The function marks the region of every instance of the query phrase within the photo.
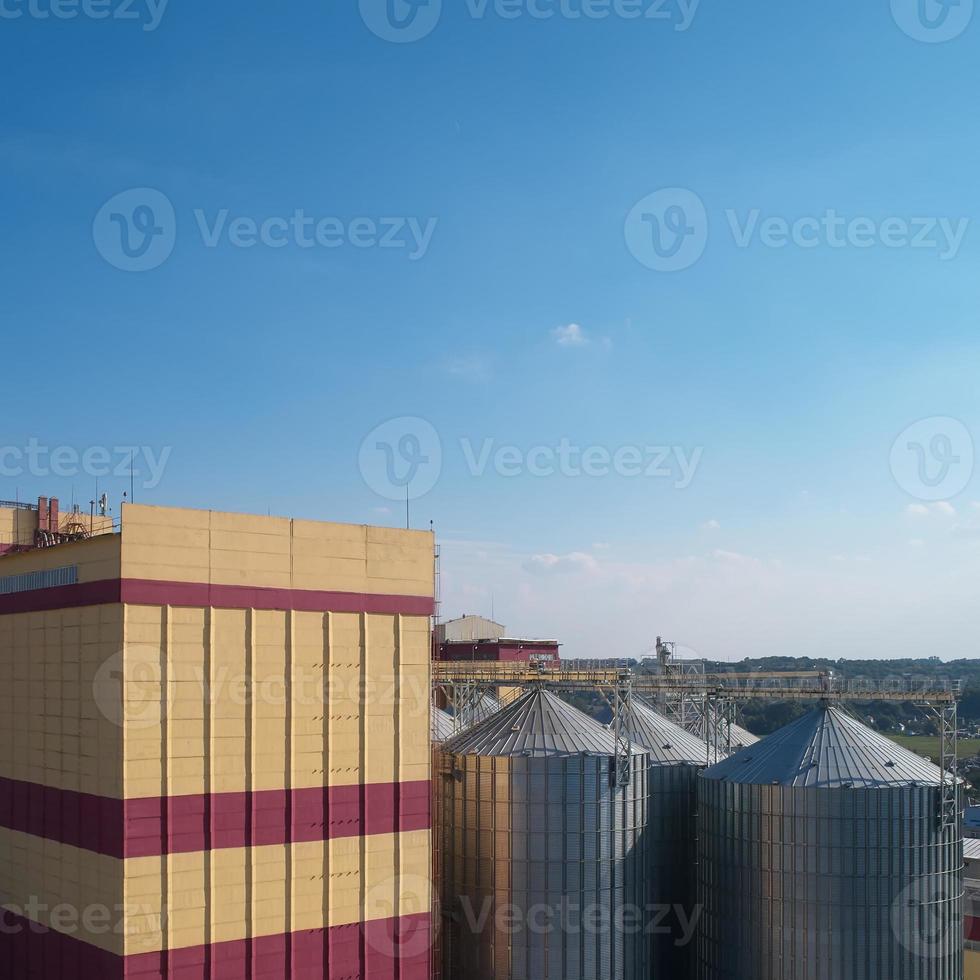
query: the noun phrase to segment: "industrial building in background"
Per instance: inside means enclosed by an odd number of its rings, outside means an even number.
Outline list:
[[[39,497],[37,505],[10,501],[0,501],[0,556],[81,540],[94,536],[109,533],[113,530],[113,519],[108,514],[108,502],[104,495],[97,501],[92,501],[89,512],[83,514],[77,505],[67,512],[62,512],[58,498]]]
[[[560,661],[560,644],[557,640],[517,638],[508,637],[504,626],[486,618],[472,615],[465,615],[460,618],[436,625],[433,634],[433,659],[441,661],[517,662],[554,666]]]
[[[7,978],[258,980],[304,977],[428,980],[430,969],[430,623],[434,594],[433,539],[429,533],[126,505],[119,533],[90,533],[74,541],[45,541],[51,511],[4,508],[0,526],[17,538],[0,564],[0,882],[4,920],[0,936],[0,976]]]

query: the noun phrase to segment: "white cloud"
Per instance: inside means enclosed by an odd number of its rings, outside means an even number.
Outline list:
[[[759,563],[759,559],[736,552],[720,549],[716,549],[712,554],[715,559],[724,562],[740,564],[754,564]]]
[[[493,373],[489,360],[481,355],[466,355],[464,356],[450,357],[444,363],[444,370],[452,376],[466,380],[483,382],[491,379]]]
[[[969,522],[964,524],[957,524],[952,527],[952,532],[956,537],[970,539],[976,539],[980,538],[980,524],[973,522]]]
[[[560,326],[555,328],[551,333],[552,337],[559,346],[566,347],[579,347],[586,346],[591,342],[583,328],[574,322],[565,326]]]
[[[544,554],[534,555],[524,563],[524,569],[534,574],[541,575],[564,574],[574,572],[582,572],[593,573],[599,570],[599,564],[593,556],[580,552],[574,552],[567,555],[561,556],[550,554]]]
[[[602,551],[609,550],[611,547],[611,545],[605,542],[597,542],[592,545],[593,550]]]
[[[443,541],[442,587],[444,612],[456,614],[487,606],[473,600],[470,587],[495,596],[498,617],[517,635],[559,637],[566,657],[598,656],[608,648],[635,654],[650,648],[652,633],[680,640],[710,658],[737,661],[746,656],[779,656],[789,649],[801,656],[826,656],[826,631],[833,630],[837,655],[845,657],[885,657],[894,648],[929,645],[941,648],[945,659],[975,655],[971,642],[980,626],[975,584],[980,573],[980,541],[961,541],[953,563],[933,542],[923,543],[914,531],[867,563],[858,545],[830,550],[845,560],[834,562],[785,557],[781,563],[731,551],[688,556],[650,553],[635,561],[615,560],[616,547],[587,563],[575,552],[533,553],[511,543],[461,540]]]
[[[706,531],[710,531],[719,530],[721,526],[720,522],[714,519],[711,519],[701,525],[701,530]]]
[[[957,512],[955,507],[947,501],[940,501],[930,505],[920,504],[911,504],[906,507],[906,515],[914,517],[919,517],[928,516],[931,514],[940,514],[946,516],[956,516]]]

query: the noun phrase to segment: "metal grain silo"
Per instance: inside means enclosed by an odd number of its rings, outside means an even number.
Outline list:
[[[697,789],[699,773],[718,760],[715,753],[705,742],[660,714],[644,701],[634,697],[626,726],[633,744],[648,753],[648,816],[647,831],[648,877],[647,881],[648,923],[656,932],[651,931],[652,943],[653,977],[668,980],[686,980],[691,974],[694,953],[693,934],[697,921]]]
[[[440,905],[442,891],[443,859],[445,848],[444,838],[446,826],[441,807],[443,802],[438,791],[442,744],[456,734],[456,725],[453,717],[435,705],[431,706],[432,775],[432,872],[434,905],[432,944],[432,963],[431,980],[440,980],[442,973],[442,935]]]
[[[445,711],[433,705],[431,717],[431,739],[433,743],[442,743],[453,737],[456,733],[456,726],[453,717]]]
[[[445,977],[471,980],[650,980],[649,942],[642,930],[624,922],[623,915],[644,903],[647,756],[643,753],[631,754],[628,785],[616,785],[616,739],[604,727],[548,692],[535,689],[445,745],[440,785],[447,846],[443,864],[446,959]]]
[[[824,705],[768,738],[707,770],[699,779],[699,897],[703,907],[698,943],[701,980],[960,980],[962,976],[962,827],[943,827],[939,769],[874,732],[836,708]]]
[[[713,720],[709,718],[705,723],[707,734],[707,741],[716,747],[722,758],[759,743],[760,739],[742,726],[723,718]],[[714,733],[717,726],[717,740]]]

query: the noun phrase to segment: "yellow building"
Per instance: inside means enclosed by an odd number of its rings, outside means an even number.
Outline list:
[[[428,980],[430,932],[430,815],[429,630],[433,601],[433,539],[428,533],[126,505],[121,532],[0,557],[0,892],[5,923],[0,933],[0,976],[60,978],[263,978],[304,977]]]

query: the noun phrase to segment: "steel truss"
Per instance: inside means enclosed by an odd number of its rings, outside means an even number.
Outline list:
[[[612,777],[615,786],[629,785],[631,771],[631,741],[628,720],[636,695],[655,703],[672,719],[708,742],[708,760],[731,750],[731,724],[736,721],[738,702],[761,700],[785,700],[803,702],[912,702],[932,712],[940,731],[942,777],[939,818],[943,828],[958,826],[957,734],[959,683],[934,686],[910,679],[876,684],[865,682],[848,685],[831,672],[793,672],[708,674],[701,671],[669,670],[654,675],[621,661],[566,661],[556,666],[509,662],[433,662],[433,702],[453,705],[458,730],[474,721],[481,698],[488,693],[497,694],[501,688],[524,689],[540,686],[559,693],[599,693],[610,707],[613,718],[610,728],[617,742]]]

